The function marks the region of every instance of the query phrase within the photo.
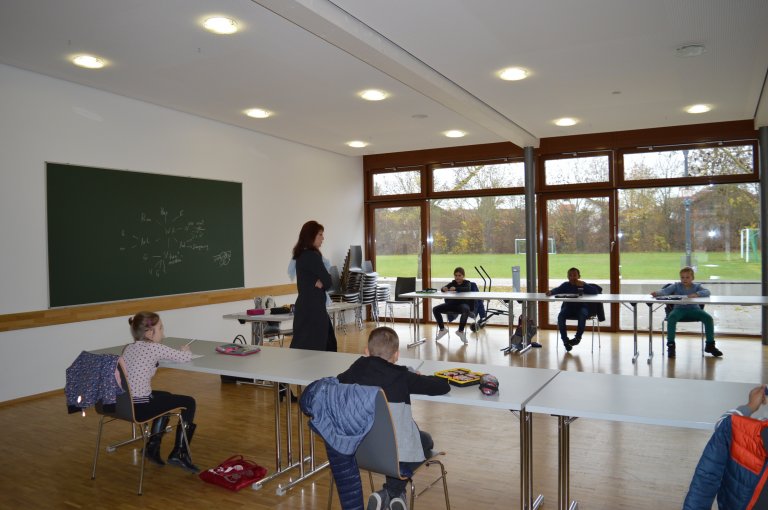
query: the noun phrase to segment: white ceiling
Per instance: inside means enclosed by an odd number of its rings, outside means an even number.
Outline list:
[[[535,148],[544,137],[736,120],[754,119],[756,127],[768,125],[768,0],[741,0],[319,0],[0,0],[0,62],[55,77],[341,154],[358,155],[506,141]],[[213,35],[200,28],[201,20],[213,14],[236,18],[242,30],[231,36]],[[95,54],[110,62],[103,70],[85,70],[71,65],[69,56],[83,52]],[[512,65],[527,67],[532,76],[520,82],[503,82],[494,73]],[[392,95],[382,102],[365,102],[355,95],[366,88],[382,88]],[[675,48],[693,43],[706,46],[703,56],[684,58],[676,55]],[[250,107],[263,107],[277,113],[269,119],[250,119],[241,112]],[[696,103],[712,104],[712,112],[696,115],[685,113],[683,107]],[[570,129],[556,126],[552,121],[565,115],[581,121]],[[441,134],[450,128],[467,131],[465,139],[448,139]],[[353,139],[371,143],[364,149],[351,149],[344,144]]]

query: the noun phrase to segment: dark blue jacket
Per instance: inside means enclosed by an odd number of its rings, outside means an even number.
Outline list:
[[[116,378],[116,372],[119,356],[108,354],[94,354],[83,350],[66,371],[65,394],[69,414],[84,410],[100,402],[105,405],[115,404],[117,395],[124,393]]]
[[[354,384],[340,384],[336,377],[327,377],[311,383],[302,393],[300,404],[302,411],[311,418],[310,425],[325,441],[328,458],[337,488],[342,510],[363,510],[363,495],[359,469],[354,455],[361,441],[370,430],[375,418],[375,401],[379,388]]]

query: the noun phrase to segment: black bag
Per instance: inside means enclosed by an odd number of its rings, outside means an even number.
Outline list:
[[[528,342],[536,335],[537,331],[537,327],[532,319],[527,320],[526,342]],[[518,343],[523,342],[523,316],[519,315],[518,324],[516,329],[513,335],[513,338],[516,337],[519,339]]]

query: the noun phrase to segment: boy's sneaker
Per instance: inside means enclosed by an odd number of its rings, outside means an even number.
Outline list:
[[[407,510],[407,506],[405,501],[406,497],[405,491],[397,497],[391,499],[389,510]]]
[[[437,340],[441,339],[444,336],[448,334],[448,332],[447,328],[445,328],[438,330],[438,331],[435,338]]]
[[[671,359],[676,357],[676,345],[674,344],[667,344],[667,357]]]
[[[367,507],[366,505],[366,510],[386,510],[390,508],[390,498],[388,493],[386,489],[382,489],[378,491],[373,493],[369,497]]]
[[[566,351],[569,352],[571,351],[573,347],[570,342],[569,340],[563,340],[563,343]]]
[[[721,357],[723,354],[720,350],[716,348],[715,343],[707,343],[705,347],[705,352],[710,354],[715,357]]]
[[[464,344],[468,344],[468,340],[467,340],[465,332],[461,330],[460,330],[456,332],[456,334],[461,340]]]
[[[574,339],[569,341],[572,347],[573,346],[579,345],[581,341],[581,337],[575,337]]]

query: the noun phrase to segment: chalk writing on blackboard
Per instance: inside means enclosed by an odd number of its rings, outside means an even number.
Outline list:
[[[201,254],[209,251],[210,247],[206,241],[206,223],[204,219],[187,219],[183,208],[173,213],[161,206],[157,213],[142,211],[138,214],[137,224],[131,227],[121,229],[120,235],[122,241],[119,251],[134,254],[140,258],[149,274],[158,278],[169,272],[173,266],[184,263],[185,258],[193,254]],[[211,257],[212,265],[221,267],[228,265],[231,259],[231,250],[221,250]]]

